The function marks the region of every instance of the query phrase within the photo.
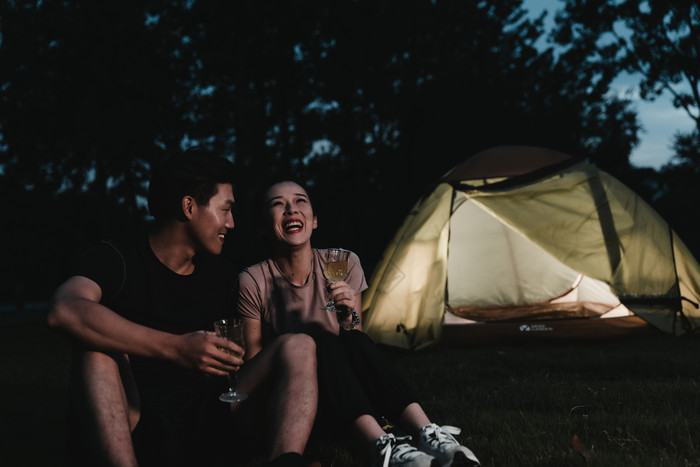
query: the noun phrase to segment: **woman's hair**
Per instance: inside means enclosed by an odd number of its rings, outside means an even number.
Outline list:
[[[206,206],[216,193],[218,184],[229,184],[233,187],[234,167],[229,160],[199,148],[191,148],[181,154],[168,158],[153,171],[148,192],[148,205],[150,214],[159,222],[170,219],[184,220],[184,214],[181,209],[181,199],[186,196],[192,196],[199,205]]]

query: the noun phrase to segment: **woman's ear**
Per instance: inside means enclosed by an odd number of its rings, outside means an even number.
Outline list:
[[[188,195],[182,198],[181,203],[182,212],[186,219],[191,220],[194,206],[195,204],[194,198]]]
[[[313,218],[312,229],[315,230],[318,226],[318,222],[317,217],[315,214]]]

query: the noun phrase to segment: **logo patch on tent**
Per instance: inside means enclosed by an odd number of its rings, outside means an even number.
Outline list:
[[[524,324],[519,327],[520,332],[549,332],[553,331],[553,328],[549,326],[541,324]]]

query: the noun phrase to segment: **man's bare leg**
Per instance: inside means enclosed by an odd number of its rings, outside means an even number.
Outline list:
[[[304,334],[287,334],[281,336],[263,348],[261,352],[243,366],[240,374],[239,385],[243,392],[252,391],[266,379],[272,377],[272,390],[269,410],[270,418],[269,425],[271,432],[269,459],[273,459],[285,453],[296,453],[303,454],[315,420],[318,401],[318,388],[316,368],[316,347],[312,338]]]
[[[131,437],[131,432],[139,419],[138,400],[126,357],[122,355],[114,356],[99,352],[87,351],[77,354],[74,368],[72,389],[76,402],[82,433],[92,441],[85,444],[92,447],[92,454],[99,465],[119,467],[133,467],[137,465]]]

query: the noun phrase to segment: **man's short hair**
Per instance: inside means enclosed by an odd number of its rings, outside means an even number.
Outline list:
[[[148,205],[150,213],[158,222],[169,219],[185,220],[181,207],[181,199],[186,196],[192,196],[199,205],[206,206],[216,193],[218,184],[229,184],[233,186],[234,166],[229,160],[199,148],[191,148],[182,153],[168,158],[153,171],[148,190]]]

